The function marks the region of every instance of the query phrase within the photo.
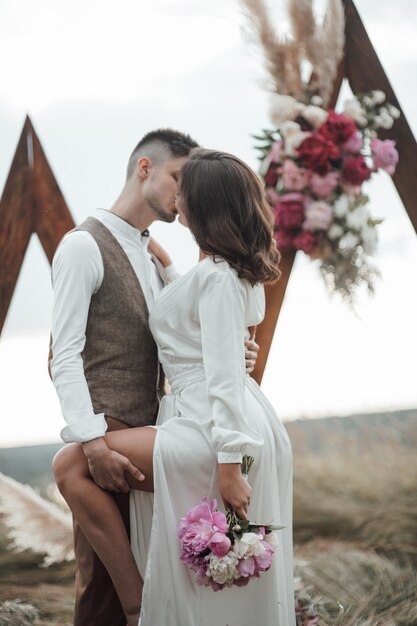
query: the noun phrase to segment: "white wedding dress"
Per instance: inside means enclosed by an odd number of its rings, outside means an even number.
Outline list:
[[[288,436],[275,411],[252,378],[245,373],[244,342],[248,326],[259,324],[263,318],[265,305],[263,287],[251,287],[247,280],[241,280],[225,261],[206,258],[185,275],[177,279],[163,290],[150,316],[150,326],[159,348],[159,356],[173,393],[163,398],[158,416],[154,455],[154,495],[131,491],[131,542],[134,556],[144,580],[143,600],[139,626],[295,626],[292,550],[292,457]],[[205,496],[217,499],[219,508],[224,511],[217,480],[217,461],[236,462],[242,452],[256,457],[249,476],[252,493],[248,516],[251,521],[281,524],[286,528],[280,531],[280,547],[275,553],[271,569],[242,588],[234,587],[215,592],[210,588],[198,586],[195,582],[196,574],[180,561],[177,525],[180,519]]]

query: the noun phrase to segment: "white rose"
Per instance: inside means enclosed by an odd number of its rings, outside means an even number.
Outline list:
[[[355,99],[345,100],[343,113],[352,119],[356,122],[361,126],[365,126],[367,122],[366,114],[364,110],[361,106],[359,101]]]
[[[332,224],[328,232],[328,235],[329,239],[333,240],[337,240],[338,239],[342,236],[344,231],[342,227],[338,224]]]
[[[346,219],[347,224],[349,228],[359,231],[367,224],[369,217],[369,212],[364,206],[360,206],[351,212],[347,214]]]
[[[327,120],[328,112],[321,108],[313,105],[309,105],[304,108],[302,115],[314,128],[318,128],[320,126]]]
[[[283,95],[273,94],[270,99],[269,116],[273,124],[278,128],[285,120],[294,120],[299,114],[304,107],[304,105],[291,96],[287,95]]]
[[[212,578],[216,582],[220,584],[224,584],[228,581],[234,580],[234,574],[238,564],[238,559],[234,552],[230,551],[225,557],[217,557],[211,554],[208,563],[208,569],[207,567],[206,575]]]
[[[359,239],[358,235],[355,234],[350,232],[347,232],[340,240],[339,244],[341,248],[347,251],[353,250],[358,244],[359,243]]]
[[[347,195],[343,194],[335,201],[334,206],[334,212],[336,216],[340,218],[345,216],[347,213],[349,209],[349,199]]]

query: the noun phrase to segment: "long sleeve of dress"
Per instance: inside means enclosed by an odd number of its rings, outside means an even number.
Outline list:
[[[53,357],[51,365],[51,374],[60,402],[62,414],[68,425],[60,433],[64,442],[85,442],[103,435],[108,428],[103,414],[95,414],[84,372],[82,353],[85,343],[85,335],[89,308],[92,296],[100,286],[103,278],[103,264],[97,244],[88,232],[75,232],[64,238],[57,250],[52,265],[52,277],[54,296],[52,319],[52,345]]]
[[[207,391],[213,419],[212,442],[217,452],[219,463],[233,463],[241,461],[247,445],[258,447],[263,444],[262,438],[250,427],[245,406],[245,356],[244,352],[245,324],[245,292],[237,277],[228,267],[223,271],[209,274],[201,286],[199,294],[198,309],[201,331],[203,360],[206,377]]]

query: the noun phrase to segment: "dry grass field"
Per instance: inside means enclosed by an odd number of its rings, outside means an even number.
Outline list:
[[[364,415],[359,421],[352,418],[293,422],[287,425],[294,449],[294,535],[300,626],[339,624],[343,626],[417,626],[417,456],[415,452],[417,441],[417,411],[386,420]],[[43,558],[28,551],[17,555],[8,550],[4,525],[0,527],[0,602],[17,599],[30,603],[39,611],[37,619],[26,610],[27,617],[14,618],[11,613],[4,618],[0,607],[0,626],[23,626],[27,624],[65,626],[71,623],[73,596],[73,564],[55,565],[46,569],[39,566]]]

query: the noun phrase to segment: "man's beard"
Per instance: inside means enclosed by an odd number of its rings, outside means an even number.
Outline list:
[[[154,192],[152,192],[147,199],[149,205],[152,210],[158,218],[159,220],[167,223],[171,223],[175,221],[176,217],[176,212],[169,212],[164,209],[160,203],[158,195]]]

